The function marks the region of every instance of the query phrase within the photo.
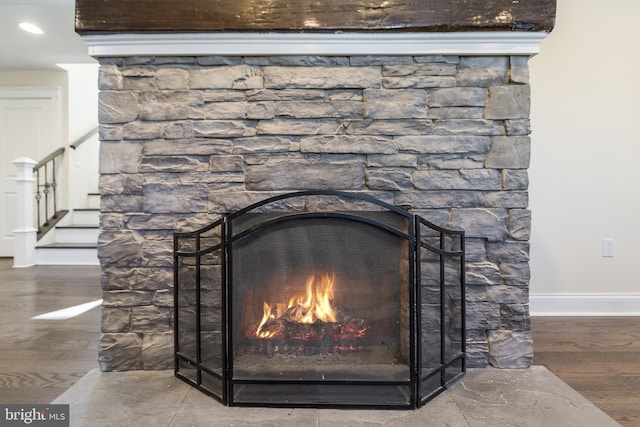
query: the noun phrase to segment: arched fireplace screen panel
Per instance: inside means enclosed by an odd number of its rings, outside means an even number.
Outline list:
[[[193,233],[175,233],[175,376],[230,405],[261,406],[418,408],[464,374],[464,235],[438,227],[399,208],[361,194],[326,191],[311,191],[282,195],[254,204]]]

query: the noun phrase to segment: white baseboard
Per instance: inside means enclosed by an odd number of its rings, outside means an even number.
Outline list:
[[[530,294],[530,312],[532,316],[640,316],[640,293],[609,294],[597,293],[556,293],[540,293],[538,294]]]

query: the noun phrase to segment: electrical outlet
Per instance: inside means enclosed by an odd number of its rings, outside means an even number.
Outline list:
[[[614,239],[608,238],[606,238],[602,240],[602,256],[605,257],[614,257]]]

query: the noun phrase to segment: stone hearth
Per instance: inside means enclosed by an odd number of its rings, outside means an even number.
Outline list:
[[[101,226],[99,245],[104,295],[100,363],[103,370],[165,369],[173,367],[173,314],[172,232],[191,231],[257,201],[289,191],[325,189],[361,192],[407,209],[443,227],[466,230],[467,337],[468,367],[528,367],[532,358],[528,300],[530,215],[527,194],[530,145],[528,57],[504,55],[474,56],[443,55],[405,56],[133,56],[100,58]]]
[[[127,425],[134,419],[142,425],[211,425],[213,419],[216,425],[276,425],[285,427],[310,426],[326,427],[343,426],[355,427],[375,425],[391,425],[399,427],[413,427],[423,425],[429,419],[429,425],[456,427],[514,425],[526,427],[553,425],[591,427],[619,427],[620,425],[574,390],[561,381],[544,367],[533,366],[529,369],[471,369],[464,379],[420,409],[415,411],[302,409],[278,408],[231,408],[223,406],[200,392],[174,378],[171,371],[141,371],[106,374],[93,370],[66,392],[56,399],[53,403],[70,405],[70,418],[79,425],[89,425],[101,423],[108,425]]]

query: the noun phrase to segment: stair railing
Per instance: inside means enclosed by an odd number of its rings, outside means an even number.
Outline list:
[[[35,165],[33,169],[36,179],[35,184],[36,222],[38,231],[37,235],[39,239],[65,215],[66,211],[58,210],[58,182],[59,172],[65,150],[65,148],[61,147],[50,154]]]
[[[88,140],[99,131],[99,127],[95,127],[77,140],[74,143],[70,144],[70,149],[71,147],[74,151],[75,150],[82,144]]]
[[[12,161],[16,168],[16,228],[13,232],[14,237],[13,266],[17,268],[29,267],[36,264],[36,252],[35,248],[38,240],[62,218],[68,211],[58,209],[58,179],[65,148],[59,148],[39,162],[25,157],[18,158]]]
[[[69,211],[60,209],[58,203],[60,193],[69,187],[60,185],[61,168],[66,149],[62,147],[54,151],[39,162],[23,157],[16,159],[12,162],[16,168],[16,228],[14,232],[14,267],[28,267],[36,264],[36,253],[35,248],[38,240],[57,224]],[[75,149],[98,132],[98,128],[95,128],[68,146]]]

